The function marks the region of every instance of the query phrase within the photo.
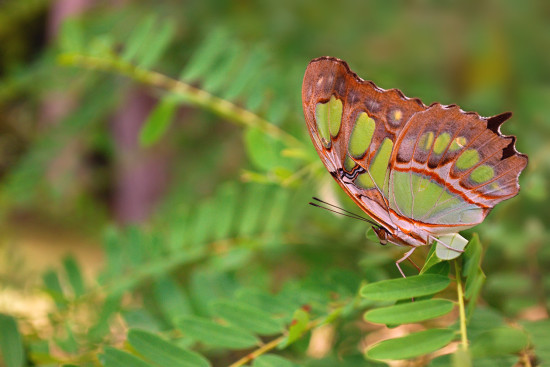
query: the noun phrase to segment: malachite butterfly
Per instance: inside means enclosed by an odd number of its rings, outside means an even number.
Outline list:
[[[415,98],[408,98],[398,89],[383,90],[370,81],[364,81],[351,71],[346,62],[332,57],[321,57],[311,61],[306,69],[302,90],[302,102],[308,130],[316,150],[325,166],[340,186],[366,214],[377,223],[373,227],[382,245],[387,242],[412,248],[396,263],[400,271],[399,263],[407,258],[418,247],[437,241],[437,255],[444,260],[459,256],[467,241],[457,233],[481,223],[495,205],[516,195],[519,191],[518,176],[527,165],[528,157],[515,150],[515,136],[503,136],[499,127],[512,116],[509,112],[486,118],[474,112],[464,112],[458,106],[435,103],[427,106]]]

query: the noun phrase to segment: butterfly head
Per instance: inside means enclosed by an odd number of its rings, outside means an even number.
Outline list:
[[[373,226],[372,228],[378,237],[381,245],[385,245],[388,243],[388,239],[392,236],[391,235],[384,227],[378,226],[380,227]]]

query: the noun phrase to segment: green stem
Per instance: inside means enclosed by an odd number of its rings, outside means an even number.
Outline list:
[[[460,265],[456,259],[455,262],[455,269],[457,288],[457,295],[459,307],[460,321],[460,325],[461,341],[463,349],[466,350],[468,349],[468,344],[466,324],[466,317],[464,300],[464,296],[462,287],[461,276],[461,269]]]
[[[171,78],[160,73],[144,69],[118,58],[102,58],[73,53],[66,53],[59,56],[59,62],[63,65],[83,67],[88,69],[119,73],[142,83],[166,90],[181,97],[183,101],[195,106],[209,110],[242,126],[258,128],[267,134],[285,143],[288,147],[299,148],[303,146],[302,142],[280,128],[250,111],[240,107],[224,99],[215,96],[201,89],[192,86],[179,80]]]

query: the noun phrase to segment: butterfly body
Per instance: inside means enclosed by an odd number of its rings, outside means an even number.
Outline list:
[[[446,244],[437,238],[478,225],[498,202],[515,196],[519,192],[518,175],[527,165],[527,156],[517,152],[514,147],[515,137],[500,134],[500,125],[510,117],[510,113],[484,118],[473,112],[465,112],[455,105],[442,105],[437,103],[427,106],[418,99],[405,97],[398,89],[383,90],[370,81],[364,81],[351,71],[344,61],[329,56],[312,60],[306,69],[302,91],[303,109],[309,133],[315,148],[328,171],[342,188],[365,213],[381,226],[374,228],[381,242],[390,242],[398,245],[416,247],[428,244],[434,240]]]

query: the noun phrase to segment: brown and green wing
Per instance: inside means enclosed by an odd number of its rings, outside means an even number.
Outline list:
[[[396,142],[392,158],[390,179],[388,185],[390,207],[400,215],[412,219],[433,233],[449,233],[471,227],[481,222],[496,204],[517,194],[519,190],[518,177],[527,164],[527,156],[517,152],[514,146],[515,136],[503,136],[500,132],[500,125],[510,117],[510,112],[488,118],[481,117],[477,113],[461,111],[457,106],[443,106],[435,103],[427,109],[414,115],[407,123]]]
[[[417,113],[427,108],[420,100],[407,98],[397,89],[383,90],[370,81],[364,81],[351,71],[344,61],[329,57],[321,57],[310,62],[305,73],[302,91],[302,102],[309,133],[316,149],[326,167],[339,184],[358,205],[374,219],[387,227],[392,227],[387,199],[390,161],[396,139],[409,119]]]

